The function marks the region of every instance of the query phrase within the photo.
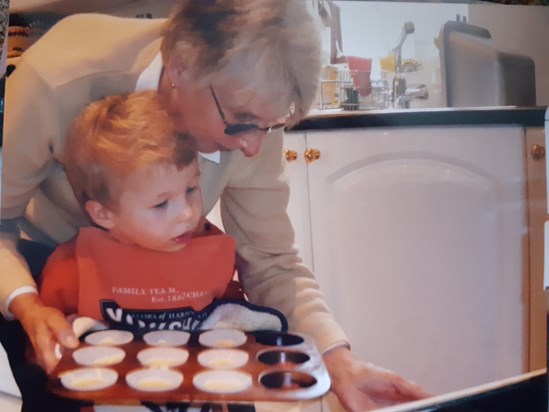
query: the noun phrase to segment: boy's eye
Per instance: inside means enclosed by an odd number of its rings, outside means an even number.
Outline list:
[[[194,186],[187,188],[186,192],[187,194],[191,194],[197,190],[198,188],[197,186]]]
[[[155,205],[154,206],[155,209],[163,209],[167,207],[168,201],[166,200],[162,202]]]

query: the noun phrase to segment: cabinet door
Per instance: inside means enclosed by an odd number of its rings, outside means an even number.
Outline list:
[[[295,233],[295,242],[305,265],[313,269],[311,245],[310,212],[309,214],[309,194],[307,170],[303,155],[306,148],[305,137],[304,133],[295,132],[285,133],[284,140],[284,145],[285,155],[288,163],[286,170],[289,181],[290,189],[290,198],[287,210]]]
[[[328,302],[350,339],[354,352],[365,360],[394,370],[419,383],[431,392],[440,393],[468,387],[519,374],[525,370],[527,341],[527,295],[528,251],[525,200],[525,146],[523,129],[510,127],[458,128],[401,128],[315,132],[307,133],[307,147],[320,150],[320,158],[308,165],[313,249],[315,273]]]

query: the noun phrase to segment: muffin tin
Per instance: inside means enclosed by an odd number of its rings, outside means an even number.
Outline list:
[[[67,350],[49,380],[49,387],[56,395],[77,400],[116,404],[138,403],[143,401],[157,403],[180,402],[217,402],[290,401],[308,400],[322,397],[330,388],[330,379],[321,357],[311,338],[300,334],[272,332],[254,332],[248,333],[227,329],[217,329],[209,331],[189,333],[184,339],[176,334],[165,336],[154,331],[140,339],[135,338],[128,341],[128,335],[119,331],[103,331],[88,335],[76,350]]]

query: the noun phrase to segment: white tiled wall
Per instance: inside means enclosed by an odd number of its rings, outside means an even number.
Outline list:
[[[412,21],[415,26],[415,30],[405,42],[402,51],[404,59],[409,58],[421,59],[430,56],[438,57],[438,52],[433,39],[438,36],[440,29],[447,20],[455,20],[457,15],[466,16],[468,12],[467,4],[441,3],[410,3],[406,2],[358,1],[334,1],[341,9],[341,22],[343,51],[345,55],[379,58],[388,55],[397,44],[403,26],[406,21]]]
[[[549,106],[549,43],[546,39],[549,35],[549,7],[539,6],[497,5],[493,7],[485,7],[493,4],[469,4],[470,23],[483,27],[489,30],[496,45],[506,50],[531,57],[535,63],[536,85],[536,103],[540,106]],[[514,27],[513,31],[508,29]]]

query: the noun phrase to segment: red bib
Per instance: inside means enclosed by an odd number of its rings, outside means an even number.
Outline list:
[[[191,239],[182,250],[175,252],[158,252],[131,245],[122,244],[114,240],[105,232],[96,228],[81,228],[76,243],[76,254],[79,273],[79,290],[78,313],[83,316],[88,316],[98,319],[102,319],[100,301],[105,300],[113,300],[121,307],[128,309],[168,309],[176,307],[190,307],[198,311],[211,303],[213,299],[223,295],[234,274],[235,242],[231,237],[223,234]]]

